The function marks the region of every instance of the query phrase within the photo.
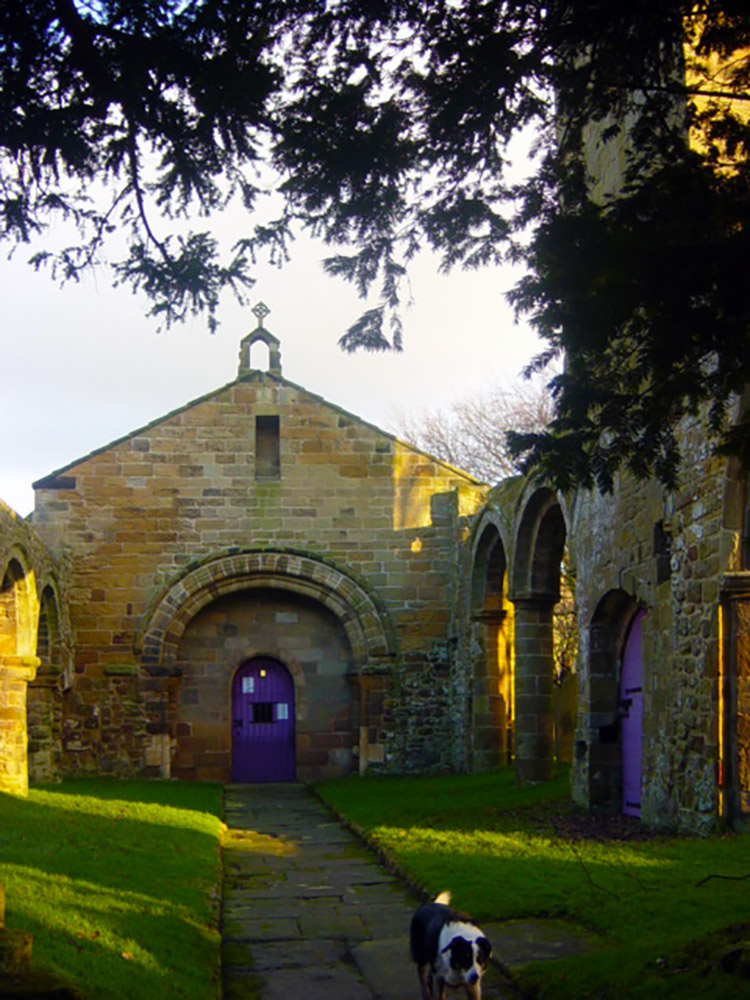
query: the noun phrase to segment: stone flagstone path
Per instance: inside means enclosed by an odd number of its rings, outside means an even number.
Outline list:
[[[347,830],[305,786],[296,784],[228,785],[225,791],[225,820],[229,832],[223,853],[222,962],[225,1000],[414,1000],[420,996],[416,973],[408,955],[408,925],[418,900]],[[495,968],[484,979],[483,1000],[504,1000],[511,995]]]

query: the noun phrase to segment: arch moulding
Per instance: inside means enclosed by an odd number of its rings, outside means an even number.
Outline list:
[[[261,550],[239,553],[210,559],[188,572],[166,590],[152,608],[144,626],[136,641],[136,652],[144,669],[151,674],[167,674],[174,662],[181,638],[188,624],[201,609],[218,598],[238,591],[262,588],[283,590],[314,599],[330,610],[340,621],[350,643],[354,665],[359,672],[390,666],[395,652],[391,629],[385,616],[365,590],[350,577],[334,567],[310,556],[280,551]]]

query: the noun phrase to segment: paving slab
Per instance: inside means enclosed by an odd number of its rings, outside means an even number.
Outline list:
[[[414,997],[417,984],[414,968],[408,957],[407,933],[411,915],[418,901],[355,836],[332,819],[329,811],[304,785],[279,785],[228,786],[225,791],[225,821],[229,829],[223,854],[224,872],[222,919],[224,996],[229,1000],[273,1000],[300,996],[310,1000],[401,1000],[402,992],[395,992],[398,979],[409,980],[408,996]],[[377,962],[368,961],[365,972],[355,957],[355,949],[384,933],[398,941],[398,962],[390,960],[387,982]]]

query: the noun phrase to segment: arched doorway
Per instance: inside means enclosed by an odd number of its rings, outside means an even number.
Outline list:
[[[295,697],[293,676],[282,662],[268,657],[256,657],[247,661],[236,671],[232,684],[231,724],[232,728],[232,780],[236,782],[259,782],[294,781],[296,776],[295,755]]]
[[[643,726],[642,661],[642,622],[646,612],[640,610],[633,619],[628,632],[623,653],[620,686],[622,776],[622,810],[624,814],[640,817],[641,811],[642,740]]]
[[[640,815],[641,753],[642,731],[642,624],[646,611],[639,606],[634,596],[621,589],[613,589],[605,594],[598,603],[588,629],[586,681],[583,697],[588,706],[589,734],[586,750],[577,760],[576,766],[587,771],[580,779],[586,785],[589,806],[609,812],[622,812],[625,802],[634,803],[626,809],[633,815]]]
[[[167,734],[171,742],[168,773],[182,780],[230,780],[232,774],[231,693],[236,667],[262,655],[283,663],[294,679],[297,777],[302,781],[339,777],[383,759],[384,705],[394,652],[392,630],[385,616],[361,587],[335,567],[296,553],[253,550],[206,561],[174,582],[154,608],[137,642],[143,669],[164,692],[151,721],[153,733]]]

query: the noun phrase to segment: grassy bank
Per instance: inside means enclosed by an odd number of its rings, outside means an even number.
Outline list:
[[[148,997],[212,1000],[219,995],[218,893],[220,872],[221,786],[154,782],[80,781],[30,790],[28,800],[0,794],[0,882],[6,887],[6,926],[33,932],[33,965],[59,973],[83,987],[88,996],[97,998]]]
[[[707,838],[591,839],[585,819],[577,815],[568,801],[566,775],[542,787],[517,788],[510,769],[495,774],[428,778],[367,778],[325,783],[317,788],[321,795],[390,854],[405,871],[431,894],[449,887],[455,904],[482,921],[554,916],[569,919],[599,933],[600,947],[583,957],[528,965],[518,979],[527,992],[552,1000],[667,997],[730,998],[749,989],[741,967],[750,974],[750,925],[749,882],[741,879],[750,873],[750,837],[720,836]],[[744,952],[735,942],[748,939]]]

